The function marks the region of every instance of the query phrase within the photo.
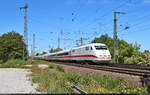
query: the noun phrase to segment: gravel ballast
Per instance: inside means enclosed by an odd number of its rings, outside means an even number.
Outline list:
[[[33,85],[31,85],[32,83],[29,79],[28,75],[31,73],[29,70],[25,69],[15,69],[9,68],[11,69],[0,69],[0,94],[5,93],[3,94],[8,93],[8,94],[11,93],[27,93],[27,94],[31,93],[29,94],[33,93],[37,93],[35,89],[36,87],[36,85],[31,86]]]
[[[102,75],[106,75],[112,78],[116,77],[120,77],[124,78],[124,79],[132,84],[136,85],[140,85],[141,86],[142,85],[141,80],[142,79],[138,76],[135,76],[131,75],[118,73],[106,71],[98,70],[91,69],[80,67],[73,66],[61,64],[56,64],[62,66],[63,66],[65,70],[71,71],[74,72],[78,72],[82,74],[83,75],[88,75],[95,74]],[[51,63],[54,64],[56,63]]]

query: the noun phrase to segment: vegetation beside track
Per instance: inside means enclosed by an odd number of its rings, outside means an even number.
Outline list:
[[[29,68],[24,65],[31,65],[44,64],[49,64],[49,62],[41,60],[33,60],[23,61],[20,59],[11,59],[5,62],[6,63],[1,63],[0,66],[0,68]]]
[[[24,64],[24,65],[28,65],[39,64],[48,64],[49,66],[49,62],[48,61],[40,60],[27,60],[29,61],[25,61]]]
[[[19,59],[11,59],[6,62],[1,64],[0,67],[1,68],[19,68],[23,67],[23,61]]]
[[[71,71],[65,71],[62,66],[50,64],[49,62],[40,60],[31,60],[24,62],[21,61],[23,60],[15,59],[10,59],[12,60],[8,60],[5,64],[1,64],[0,67],[1,68],[25,68],[25,65],[32,65],[31,69],[32,73],[31,75],[33,79],[33,83],[38,83],[38,85],[40,85],[37,89],[37,91],[49,93],[76,93],[71,86],[67,83],[69,83],[76,86],[85,91],[88,93],[117,93],[132,94],[143,93],[147,93],[147,89],[145,86],[145,88],[133,85],[132,85],[127,82],[122,78],[114,78],[112,79],[107,76],[95,75],[90,75],[84,76],[79,73],[69,72]],[[49,65],[49,68],[45,69],[42,69],[37,66],[39,64],[45,64]]]
[[[134,43],[129,43],[124,40],[118,39],[118,46],[119,50],[118,61],[119,64],[150,64],[150,51],[148,50],[144,50],[144,52],[141,51],[140,48],[141,50],[141,45],[136,42]],[[114,44],[113,46],[114,41],[113,38],[109,37],[108,34],[104,34],[106,35],[101,35],[100,37],[96,38],[91,42],[94,43],[103,43],[107,45],[110,52],[112,56],[113,60],[112,58],[111,64],[112,63],[114,63],[114,59],[113,57],[114,55]]]
[[[63,67],[56,65],[51,64],[50,63],[49,68],[45,69],[38,68],[38,66],[34,65],[31,70],[32,72],[31,76],[33,77],[33,83],[37,83],[40,85],[37,89],[37,91],[49,93],[76,93],[70,86],[68,83],[72,84],[73,85],[77,86],[81,89],[87,92],[88,93],[115,93],[132,94],[143,93],[147,93],[147,89],[145,86],[145,88],[133,85],[132,85],[127,82],[122,78],[119,78],[121,77],[111,79],[111,78],[107,76],[97,75],[90,75],[84,76],[79,73],[70,72],[68,71],[64,71]]]

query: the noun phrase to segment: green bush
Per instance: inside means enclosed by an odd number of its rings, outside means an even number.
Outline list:
[[[54,64],[50,64],[48,68],[52,69],[56,66]]]
[[[64,70],[62,66],[56,65],[55,68],[57,71],[64,72]]]
[[[22,63],[22,60],[18,59],[11,59],[9,60],[5,63],[0,66],[2,68],[16,68],[21,67]]]
[[[62,66],[58,65],[50,64],[48,68],[53,69],[54,67],[57,71],[64,72],[64,68]]]
[[[74,84],[76,84],[80,83],[82,76],[81,74],[77,73],[67,72],[66,75],[66,79],[67,77],[68,81]]]
[[[0,64],[3,64],[3,60],[0,60]]]
[[[125,61],[123,62],[126,64],[150,64],[150,53],[142,52],[144,53],[137,53],[130,57],[129,58],[127,57],[124,58]]]

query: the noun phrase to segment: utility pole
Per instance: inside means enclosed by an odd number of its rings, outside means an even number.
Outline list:
[[[64,18],[62,17],[60,17],[60,28],[61,26],[60,33],[58,35],[58,47],[56,48],[60,48],[60,40],[63,34],[62,22]]]
[[[33,58],[35,55],[35,34],[33,34]]]
[[[58,48],[60,48],[60,38],[58,36]]]
[[[82,38],[81,36],[80,40],[76,40],[76,41],[80,41],[80,46],[84,45],[83,44],[83,40],[89,40],[86,38]]]
[[[31,57],[33,60],[33,45],[31,45]]]
[[[83,44],[83,38],[81,36],[80,40],[81,42],[81,47]]]
[[[62,38],[60,39],[63,40],[68,40],[75,41],[73,39],[67,38],[66,39]],[[66,48],[65,47],[65,49],[66,49]]]
[[[24,23],[24,38],[23,36],[24,40],[24,41],[26,45],[26,49],[23,45],[23,60],[28,59],[28,39],[27,26],[27,10],[28,6],[27,3],[24,7],[20,7],[20,11],[21,9],[25,9]],[[27,58],[25,58],[25,50],[27,50]]]
[[[114,57],[115,63],[118,63],[118,55],[119,53],[118,48],[117,35],[117,19],[116,14],[126,14],[123,12],[114,12]]]

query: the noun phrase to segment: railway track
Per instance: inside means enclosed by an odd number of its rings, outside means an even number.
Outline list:
[[[150,65],[145,66],[147,65],[143,65],[131,64],[107,64],[107,66],[114,67],[126,68],[137,69],[146,70],[150,70]]]
[[[112,72],[126,74],[137,76],[139,76],[150,77],[150,68],[148,67],[144,67],[132,66],[132,68],[129,64],[129,68],[127,65],[115,65],[117,64],[113,65],[93,65],[83,64],[73,63],[59,62],[52,62],[58,64],[69,65],[74,66],[87,68],[91,69],[100,70]]]

